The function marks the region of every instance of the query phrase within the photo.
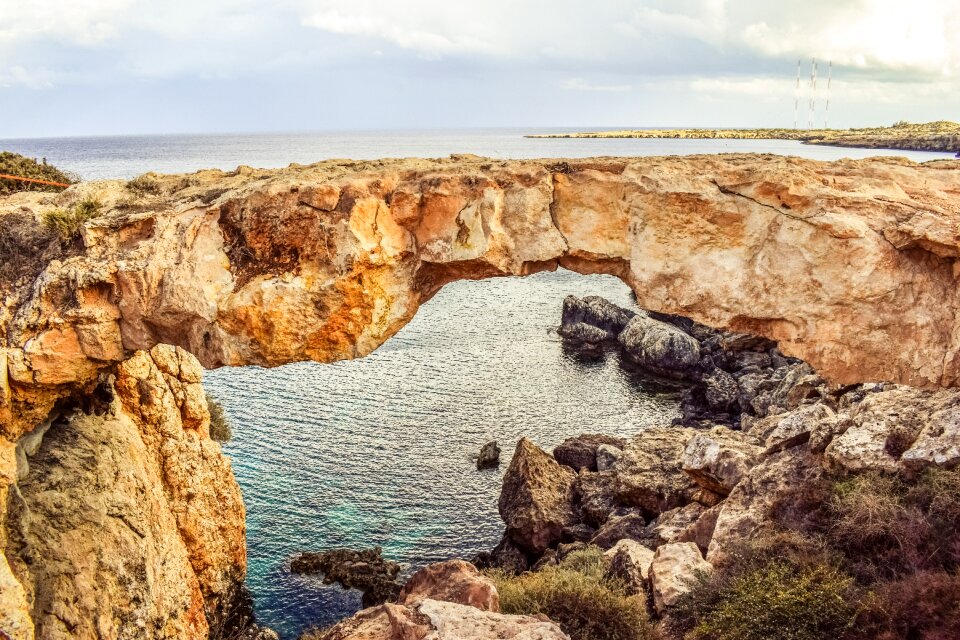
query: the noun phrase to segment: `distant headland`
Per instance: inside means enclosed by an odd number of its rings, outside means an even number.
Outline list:
[[[879,148],[921,151],[960,152],[960,124],[949,121],[939,121],[917,124],[900,121],[889,127],[882,127],[851,129],[800,129],[778,128],[738,129],[652,129],[603,131],[553,134],[536,134],[525,136],[531,138],[674,138],[697,139],[770,139],[797,140],[805,144],[867,148]]]

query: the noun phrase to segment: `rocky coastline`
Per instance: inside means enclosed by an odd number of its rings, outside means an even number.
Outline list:
[[[797,140],[804,144],[858,148],[945,152],[960,154],[960,124],[948,120],[917,124],[900,122],[888,127],[878,127],[851,129],[798,129],[776,128],[740,129],[650,129],[585,132],[553,134],[532,134],[525,137],[533,138],[618,138],[715,139],[764,139]]]

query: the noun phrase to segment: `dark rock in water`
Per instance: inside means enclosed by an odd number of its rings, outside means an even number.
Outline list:
[[[402,586],[396,580],[400,570],[400,564],[383,558],[381,547],[362,550],[337,549],[318,553],[309,552],[301,553],[291,561],[291,572],[299,574],[309,574],[322,573],[324,584],[340,583],[344,588],[355,588],[363,592],[362,602],[364,607],[374,606],[383,602],[395,600]]]
[[[564,298],[561,325],[559,332],[561,336],[571,339],[589,342],[599,342],[605,340],[615,340],[635,314],[631,311],[620,307],[598,296],[588,296],[581,299],[574,296],[568,296]]]
[[[514,456],[505,475],[498,503],[498,510],[507,528],[508,535],[525,552],[537,557],[560,540],[563,528],[580,521],[574,502],[574,484],[576,477],[572,470],[560,464],[525,437],[518,442]]]
[[[483,469],[496,466],[499,464],[499,459],[501,451],[496,440],[492,440],[483,445],[480,451],[477,461],[477,469]]]
[[[582,434],[576,437],[568,438],[554,449],[553,454],[554,458],[560,463],[578,470],[585,469],[592,471],[597,471],[597,450],[600,445],[606,444],[622,449],[626,443],[625,439],[598,434]]]
[[[623,332],[619,334],[618,341],[631,360],[652,372],[669,377],[683,379],[695,379],[700,358],[700,345],[697,340],[674,325],[653,319],[645,314],[637,314],[627,325]]]
[[[478,569],[499,569],[509,574],[519,574],[530,569],[530,563],[525,553],[505,534],[498,545],[490,552],[481,552],[471,561]]]

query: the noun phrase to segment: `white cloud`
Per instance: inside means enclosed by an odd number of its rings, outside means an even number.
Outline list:
[[[48,39],[59,42],[67,42],[85,46],[96,45],[116,35],[117,29],[115,24],[118,16],[122,16],[135,4],[134,0],[0,0],[0,44],[15,43],[39,39]]]
[[[581,78],[571,78],[564,81],[561,85],[565,90],[582,91],[605,92],[622,92],[631,90],[632,86],[628,84],[593,84]]]

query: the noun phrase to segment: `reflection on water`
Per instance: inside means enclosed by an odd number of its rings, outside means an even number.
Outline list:
[[[270,370],[252,367],[208,371],[205,382],[210,393],[222,402],[233,426],[233,440],[226,445],[248,509],[249,586],[254,596],[259,620],[291,639],[308,624],[327,624],[359,609],[359,594],[323,585],[315,578],[290,575],[286,562],[295,551],[382,545],[385,555],[402,563],[408,570],[449,557],[469,557],[496,544],[503,530],[496,507],[502,477],[516,441],[523,435],[548,448],[581,431],[628,435],[654,423],[668,423],[677,413],[677,391],[623,367],[615,351],[583,352],[565,348],[555,332],[564,296],[597,294],[624,306],[633,304],[628,288],[612,276],[585,276],[564,272],[449,284],[419,311],[415,319],[375,353],[363,359],[324,365],[303,363]],[[499,469],[477,472],[473,458],[483,443],[495,437],[505,451]]]

